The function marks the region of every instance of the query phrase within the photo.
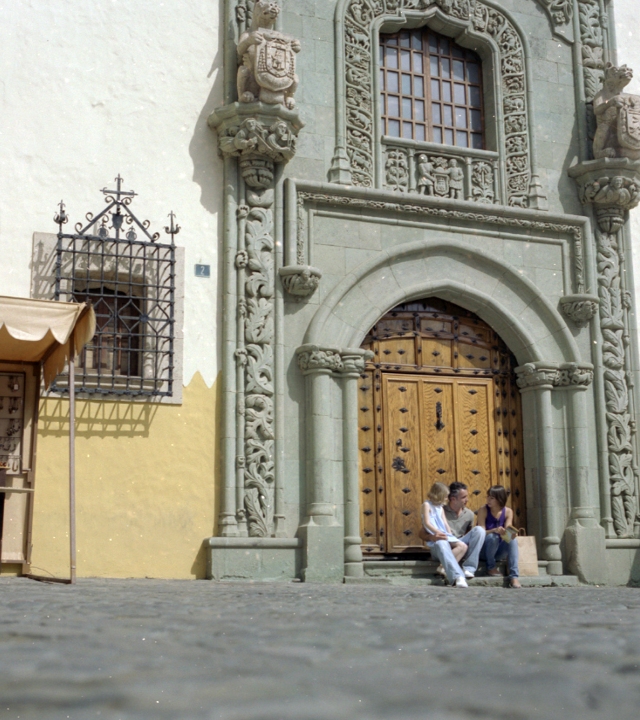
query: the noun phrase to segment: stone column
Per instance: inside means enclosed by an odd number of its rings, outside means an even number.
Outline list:
[[[556,367],[539,363],[532,363],[516,368],[518,378],[517,383],[523,393],[533,393],[535,398],[537,443],[538,447],[537,466],[537,474],[540,490],[542,516],[541,528],[542,532],[541,545],[542,559],[548,561],[547,572],[552,575],[563,575],[562,555],[560,547],[561,542],[556,509],[557,483],[554,450],[552,404],[551,395],[557,374]]]
[[[583,385],[572,385],[565,391],[568,396],[569,424],[569,450],[571,490],[571,518],[565,534],[568,567],[571,572],[579,577],[581,581],[593,584],[606,584],[608,580],[606,560],[605,532],[599,523],[595,508],[591,502],[589,491],[589,470],[587,418],[585,392],[587,388]]]
[[[343,442],[344,500],[344,549],[345,555],[344,574],[348,577],[360,577],[364,576],[360,531],[359,484],[358,417],[357,397],[358,379],[363,371],[365,358],[368,351],[357,349],[344,351],[341,356],[344,364],[343,376]]]
[[[314,345],[303,345],[296,352],[299,366],[305,378],[306,476],[307,500],[307,515],[298,532],[303,540],[304,554],[302,574],[304,581],[341,582],[344,575],[343,529],[336,519],[331,496],[335,464],[334,422],[331,416],[331,374],[343,371],[344,367],[338,348],[320,348]]]

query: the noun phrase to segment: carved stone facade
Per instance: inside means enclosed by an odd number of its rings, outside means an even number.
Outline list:
[[[640,202],[640,161],[618,155],[590,160],[596,113],[606,122],[597,138],[602,150],[611,149],[621,127],[625,142],[635,134],[634,100],[599,94],[610,53],[605,3],[600,0],[534,0],[514,0],[506,6],[493,0],[337,0],[332,20],[320,0],[285,5],[277,23],[259,28],[252,0],[227,3],[226,27],[236,43],[227,57],[237,58],[237,43],[256,31],[282,76],[291,77],[297,46],[285,31],[295,26],[309,38],[335,50],[335,68],[317,62],[299,63],[298,104],[310,127],[304,128],[291,102],[297,78],[271,103],[258,87],[257,54],[241,45],[239,54],[253,74],[240,73],[239,98],[228,90],[225,105],[212,116],[225,166],[225,251],[224,482],[218,538],[211,538],[212,558],[235,558],[251,577],[276,577],[337,581],[369,573],[362,556],[359,519],[358,408],[362,407],[363,337],[394,306],[434,298],[459,305],[489,324],[518,359],[517,384],[521,391],[528,521],[547,574],[575,573],[585,582],[602,583],[630,572],[616,550],[640,541],[635,395],[636,357],[631,318],[626,212]],[[378,92],[378,40],[380,33],[417,43],[425,25],[482,58],[488,149],[462,148],[382,134]],[[540,74],[552,46],[559,68],[543,80]],[[278,33],[290,44],[278,55],[269,33]],[[222,562],[211,571],[215,577],[231,577],[234,573]],[[270,3],[260,3],[261,17],[272,17]],[[565,159],[578,154],[579,162],[567,172]],[[233,63],[226,80],[232,85],[238,69]],[[549,212],[543,187],[553,189]]]
[[[497,48],[499,69],[502,83],[498,91],[504,145],[500,149],[505,158],[506,204],[521,207],[546,207],[545,198],[531,165],[527,88],[526,57],[521,39],[508,17],[497,9],[478,0],[459,2],[434,0],[352,0],[344,4],[344,58],[346,78],[345,103],[345,148],[337,147],[334,166],[345,167],[341,154],[346,153],[351,180],[356,186],[373,187],[375,183],[374,153],[377,102],[373,92],[373,49],[371,44],[381,20],[395,21],[399,17],[423,13],[425,23],[430,18],[440,16],[463,22],[478,36],[484,36],[488,46]],[[395,154],[392,163],[387,155],[385,170],[386,185],[398,190],[405,187],[393,163],[402,162]],[[469,198],[485,203],[490,195],[481,190]]]
[[[237,158],[244,185],[245,203],[237,207],[237,249],[235,257],[237,296],[237,327],[235,358],[239,371],[237,381],[236,432],[239,440],[236,461],[237,483],[243,496],[232,517],[230,513],[222,516],[223,532],[258,537],[270,537],[276,530],[274,519],[275,495],[275,414],[274,410],[275,338],[275,303],[276,287],[274,221],[274,184],[276,165],[287,163],[295,154],[297,136],[303,125],[296,111],[293,96],[298,84],[295,68],[295,55],[302,47],[298,40],[274,29],[280,8],[277,2],[258,0],[251,4],[241,3],[236,6],[236,18],[243,27],[250,20],[248,30],[240,33],[237,50],[240,65],[237,76],[237,92],[239,100],[216,110],[209,118],[209,126],[218,132],[220,153],[226,158]],[[303,269],[308,275],[289,275],[286,281],[292,294],[303,295],[313,292],[320,276]]]

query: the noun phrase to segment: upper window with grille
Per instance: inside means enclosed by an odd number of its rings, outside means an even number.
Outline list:
[[[380,100],[383,135],[467,148],[484,149],[483,97],[481,60],[477,54],[458,45],[450,39],[427,28],[380,36]]]

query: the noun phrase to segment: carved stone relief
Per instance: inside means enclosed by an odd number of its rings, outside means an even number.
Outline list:
[[[597,312],[599,301],[597,297],[583,294],[581,295],[570,295],[563,297],[560,301],[560,307],[563,314],[573,322],[577,327],[586,327]]]
[[[510,217],[499,214],[483,214],[435,206],[416,204],[407,197],[405,201],[391,202],[378,199],[368,199],[312,192],[300,191],[297,196],[304,201],[361,209],[367,209],[392,213],[402,213],[426,217],[444,218],[475,223],[482,222],[491,225],[570,234],[573,241],[573,270],[575,290],[581,294],[585,292],[583,242],[583,231],[580,225],[554,222],[545,222],[517,217]]]
[[[579,22],[582,50],[582,59],[584,78],[586,100],[591,102],[601,87],[605,64],[603,27],[606,27],[607,21],[606,15],[601,17],[600,0],[578,0]]]
[[[500,11],[477,0],[351,0],[346,6],[344,21],[344,49],[346,81],[346,152],[350,166],[352,184],[365,187],[374,187],[374,115],[377,105],[373,97],[373,49],[371,45],[373,23],[379,18],[410,10],[425,10],[435,5],[441,13],[460,20],[467,21],[474,31],[490,38],[498,47],[504,121],[507,199],[508,204],[523,207],[529,206],[529,197],[543,197],[530,193],[531,180],[524,52],[519,36],[509,19]]]
[[[610,233],[617,232],[624,225],[626,212],[640,204],[640,161],[631,161],[626,158],[605,158],[598,160],[589,161],[569,168],[569,175],[577,180],[579,196],[583,205],[593,205],[600,230]]]
[[[275,479],[274,452],[275,433],[274,396],[275,292],[274,187],[275,165],[288,162],[295,153],[297,136],[303,124],[294,108],[293,96],[299,82],[295,72],[295,55],[300,49],[299,40],[275,30],[275,22],[280,10],[278,3],[272,0],[240,1],[236,6],[236,18],[241,26],[251,23],[248,31],[241,33],[237,49],[240,65],[237,78],[239,101],[217,109],[209,118],[208,124],[218,132],[220,153],[226,158],[237,158],[244,184],[239,188],[244,201],[237,209],[238,248],[235,258],[238,324],[235,358],[241,372],[237,374],[236,432],[244,452],[236,457],[236,482],[244,500],[235,510],[239,533],[257,537],[268,537],[274,533]],[[305,280],[308,286],[314,281],[311,277]]]
[[[300,346],[296,351],[298,365],[300,370],[305,374],[321,371],[326,371],[342,375],[349,374],[358,374],[364,372],[366,361],[373,358],[373,353],[367,350],[347,348],[327,348],[309,344]]]
[[[522,389],[546,386],[557,387],[570,387],[589,386],[593,380],[593,366],[589,364],[568,363],[559,365],[536,362],[526,364],[515,369],[518,386]]]
[[[538,0],[543,6],[545,8],[555,27],[567,25],[571,22],[573,15],[573,0]]]
[[[629,337],[627,312],[631,304],[630,295],[623,290],[621,278],[621,249],[618,242],[618,235],[596,231],[597,248],[598,290],[600,301],[600,322],[603,339],[602,355],[603,357],[606,413],[608,432],[607,437],[613,523],[617,536],[624,536],[632,533],[634,523],[640,522],[636,495],[637,473],[635,458],[635,440],[636,426],[632,418],[631,397],[632,389],[627,352]]]
[[[595,97],[594,104],[598,127],[594,140],[594,154],[600,158],[582,163],[569,169],[569,175],[576,179],[582,204],[594,206],[598,227],[595,232],[600,325],[603,341],[601,349],[604,371],[603,375],[607,432],[608,462],[613,529],[618,536],[633,535],[640,526],[637,489],[638,485],[636,428],[634,418],[634,390],[631,373],[629,315],[632,305],[632,296],[625,288],[623,265],[625,260],[620,233],[628,210],[640,203],[640,162],[620,155],[634,151],[634,134],[640,139],[640,115],[637,129],[634,116],[636,105],[640,98],[622,93],[622,89],[629,81],[632,72],[627,68],[615,68],[608,64],[604,87]]]
[[[640,160],[640,96],[624,93],[623,90],[633,77],[633,71],[625,65],[620,67],[607,63],[604,73],[603,88],[594,96],[593,105],[597,126],[593,143],[593,151],[595,159],[606,158],[627,157],[633,160]]]
[[[302,49],[299,40],[274,29],[280,10],[278,3],[271,0],[257,0],[253,3],[250,29],[240,36],[237,48],[239,66],[237,80],[239,102],[247,103],[258,101],[270,104],[282,104],[291,110],[295,105],[294,95],[299,81],[295,71],[295,55]],[[241,8],[240,16],[244,15]],[[243,12],[246,13],[246,3]]]
[[[385,171],[386,186],[393,190],[403,192],[407,192],[409,183],[409,173],[408,156],[405,150],[391,148],[386,152]]]

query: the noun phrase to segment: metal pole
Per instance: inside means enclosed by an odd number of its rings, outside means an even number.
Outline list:
[[[71,334],[69,340],[69,502],[70,524],[70,580],[71,584],[75,584],[76,580],[76,529],[75,506],[75,329]]]

